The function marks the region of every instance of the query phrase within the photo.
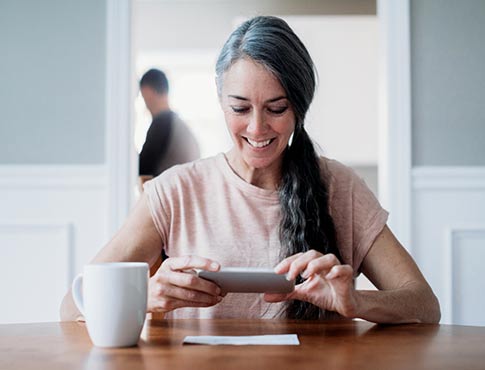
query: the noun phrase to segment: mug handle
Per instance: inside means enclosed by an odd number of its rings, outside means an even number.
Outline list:
[[[78,274],[73,281],[72,286],[72,296],[75,304],[83,316],[85,315],[84,312],[84,305],[82,292],[82,288],[83,274]]]

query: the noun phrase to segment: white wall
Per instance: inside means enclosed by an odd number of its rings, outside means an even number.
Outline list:
[[[220,49],[233,28],[233,19],[240,17],[249,17],[257,15],[304,16],[337,16],[376,15],[376,0],[370,0],[218,0],[134,0],[134,34],[135,49],[141,50],[188,49],[196,47],[200,49]]]
[[[92,257],[108,237],[108,180],[105,166],[16,166],[0,168],[0,267],[1,271],[0,290],[3,296],[0,308],[0,323],[43,321],[57,321],[60,303],[73,278]]]
[[[481,292],[485,281],[482,271],[485,254],[485,168],[443,167],[418,167],[413,170],[413,246],[414,256],[439,298],[442,311],[442,323],[449,323],[465,325],[485,325],[485,298]]]
[[[378,51],[377,16],[337,16],[303,17],[287,16],[285,18],[307,47],[318,70],[319,82],[315,97],[307,116],[307,129],[314,140],[319,143],[326,155],[352,166],[377,166],[378,156],[378,117],[377,113],[378,61]]]

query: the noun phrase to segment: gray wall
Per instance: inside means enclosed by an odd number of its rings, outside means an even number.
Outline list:
[[[412,69],[413,165],[442,166],[485,165],[485,0],[411,0],[411,37]]]
[[[0,7],[0,164],[96,164],[104,162],[105,134],[106,4],[104,0],[0,0]]]

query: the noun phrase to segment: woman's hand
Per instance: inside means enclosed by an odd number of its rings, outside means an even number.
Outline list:
[[[182,257],[175,257],[166,259],[153,277],[149,280],[148,308],[147,312],[168,312],[181,307],[205,307],[212,306],[218,303],[222,300],[220,288],[215,284],[209,281],[199,278],[193,269],[201,269],[209,271],[218,271],[220,268],[220,264],[212,260],[196,256],[184,256]]]
[[[338,259],[332,254],[328,254],[324,255],[314,250],[296,254],[285,259],[275,267],[275,272],[281,274],[286,273],[289,280],[293,280],[300,274],[306,281],[296,286],[294,292],[287,294],[265,294],[265,300],[269,302],[276,302],[295,299],[309,302],[325,310],[337,312],[343,316],[350,318],[355,317],[357,309],[356,296],[353,281],[353,268],[349,265],[342,265]]]

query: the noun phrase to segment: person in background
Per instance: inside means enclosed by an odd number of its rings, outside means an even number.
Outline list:
[[[151,69],[143,75],[140,81],[140,90],[147,108],[152,116],[152,122],[147,132],[146,139],[139,156],[139,168],[140,188],[143,189],[143,183],[157,176],[167,169],[175,165],[192,161],[199,158],[200,155],[198,143],[190,130],[177,114],[170,109],[169,100],[169,84],[165,73],[157,69]]]
[[[388,215],[371,191],[353,170],[335,160],[318,155],[305,128],[305,116],[312,101],[316,86],[316,76],[313,62],[305,46],[284,20],[269,16],[260,16],[246,21],[233,32],[223,47],[216,64],[216,81],[220,104],[234,145],[228,152],[172,168],[145,184],[145,190],[123,227],[95,258],[93,262],[126,261],[144,261],[153,266],[164,250],[168,255],[149,282],[148,312],[161,312],[166,319],[185,318],[259,318],[328,319],[337,316],[349,319],[358,318],[378,323],[437,323],[440,319],[439,302],[416,264],[387,226]],[[195,269],[217,271],[222,267],[274,267],[275,272],[297,280],[295,290],[288,294],[224,294],[217,285],[194,274]],[[62,320],[74,319],[80,315],[68,292],[61,309]],[[357,290],[353,281],[362,272],[378,288],[374,291]]]

